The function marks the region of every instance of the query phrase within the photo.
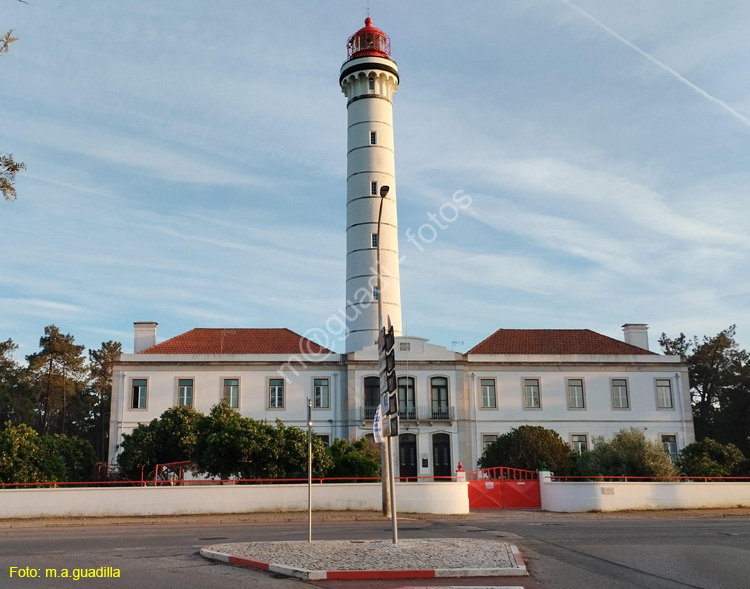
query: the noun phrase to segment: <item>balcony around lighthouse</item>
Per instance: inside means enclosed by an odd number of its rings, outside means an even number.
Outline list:
[[[389,37],[379,29],[372,25],[372,19],[368,17],[365,21],[365,27],[361,29],[349,38],[347,45],[347,60],[363,57],[372,56],[391,59],[391,46]]]

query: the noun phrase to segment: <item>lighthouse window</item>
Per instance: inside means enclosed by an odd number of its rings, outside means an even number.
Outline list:
[[[376,145],[377,143],[377,134],[375,131],[371,131],[370,134],[370,144],[372,145]]]
[[[372,296],[372,300],[375,301],[379,301],[379,295],[380,293],[378,287],[373,287]]]
[[[373,248],[377,248],[378,246],[378,234],[376,233],[372,233],[371,236],[371,247]]]
[[[378,184],[376,181],[372,181],[371,184],[371,195],[376,196],[378,195]]]
[[[374,78],[369,78],[369,89],[371,90],[375,90],[375,82]]]

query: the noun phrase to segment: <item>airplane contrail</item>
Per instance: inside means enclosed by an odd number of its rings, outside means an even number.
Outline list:
[[[674,70],[665,64],[644,51],[608,27],[593,16],[569,0],[559,0],[559,1],[577,12],[616,39],[635,51],[643,57],[677,79],[698,94],[704,98],[722,109],[744,125],[750,128],[750,120],[735,110],[727,104],[694,84]]]

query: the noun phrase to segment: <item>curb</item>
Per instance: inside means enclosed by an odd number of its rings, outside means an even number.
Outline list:
[[[204,548],[199,551],[200,555],[207,559],[219,561],[228,564],[276,573],[305,580],[362,580],[385,579],[436,578],[485,577],[501,576],[506,577],[527,576],[528,572],[519,550],[515,544],[506,543],[513,555],[517,567],[505,568],[471,569],[441,569],[353,570],[312,571],[305,569],[263,562],[236,556]]]

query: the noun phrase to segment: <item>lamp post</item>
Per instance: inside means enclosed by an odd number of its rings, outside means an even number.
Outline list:
[[[377,228],[376,268],[377,272],[378,318],[378,333],[382,332],[383,324],[382,301],[381,278],[381,235],[380,235],[383,205],[385,199],[390,189],[388,185],[383,185],[380,189],[380,198]],[[389,462],[389,455],[386,445],[389,441],[389,439],[381,444],[381,464],[382,498],[382,512],[383,516],[391,516],[391,499],[389,482],[391,466]]]
[[[308,429],[307,433],[308,451],[308,543],[312,543],[312,399],[308,397],[307,408],[307,423]]]

